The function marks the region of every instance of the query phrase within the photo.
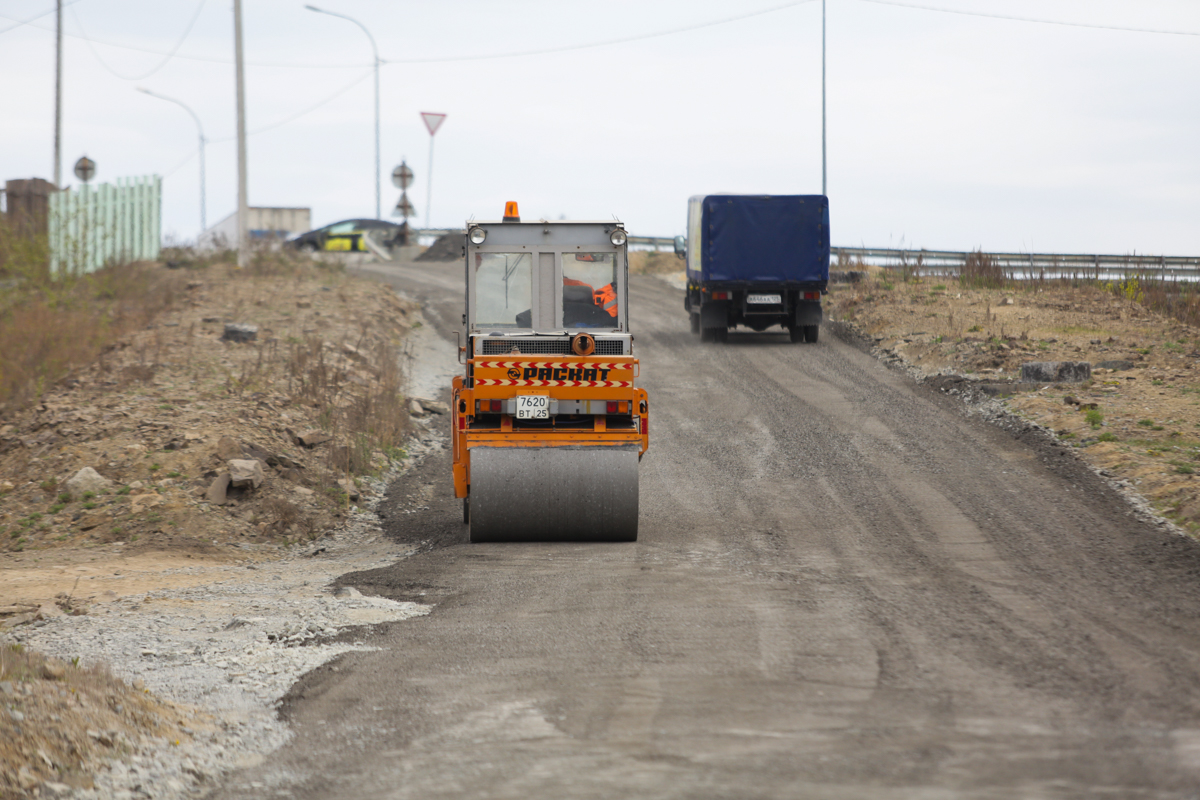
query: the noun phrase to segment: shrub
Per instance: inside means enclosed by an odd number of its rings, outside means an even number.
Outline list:
[[[1094,429],[1100,427],[1104,419],[1103,413],[1098,409],[1088,409],[1085,413],[1085,419],[1090,426]]]

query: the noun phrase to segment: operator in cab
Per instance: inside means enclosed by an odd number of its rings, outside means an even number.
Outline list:
[[[618,297],[615,289],[616,275],[616,259],[612,253],[569,253],[563,255],[563,323],[565,327],[612,327],[619,314]]]

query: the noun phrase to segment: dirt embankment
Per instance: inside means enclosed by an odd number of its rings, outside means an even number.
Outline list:
[[[130,597],[214,583],[249,563],[315,547],[330,528],[353,516],[353,505],[376,484],[357,477],[383,473],[401,457],[413,416],[445,411],[437,403],[407,399],[401,368],[403,337],[418,320],[415,306],[372,283],[349,278],[340,269],[270,260],[256,269],[238,270],[227,264],[179,272],[179,299],[143,328],[123,337],[96,360],[42,393],[38,403],[0,420],[0,785],[0,798],[52,791],[60,783],[86,787],[96,760],[129,754],[139,736],[172,738],[202,717],[181,711],[85,662],[49,662],[4,640],[5,631],[18,632],[64,614],[84,614]],[[227,332],[228,322],[252,327]]]
[[[859,284],[832,284],[828,304],[830,317],[850,323],[884,350],[925,375],[958,374],[1003,393],[1008,409],[1049,429],[1074,446],[1079,456],[1115,479],[1126,481],[1160,513],[1194,536],[1200,528],[1200,330],[1149,310],[1134,299],[1098,286],[1031,285],[1004,289],[966,288],[953,278],[916,278],[905,281],[896,273],[872,268]],[[1082,383],[1020,384],[1021,364],[1036,361],[1089,362],[1093,378]]]

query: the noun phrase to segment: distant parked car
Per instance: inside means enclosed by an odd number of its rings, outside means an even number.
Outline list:
[[[365,252],[369,250],[362,240],[364,235],[370,235],[374,242],[385,247],[393,247],[401,243],[404,232],[403,226],[387,221],[374,219],[354,219],[334,223],[299,235],[288,241],[288,245],[302,251],[351,252]]]

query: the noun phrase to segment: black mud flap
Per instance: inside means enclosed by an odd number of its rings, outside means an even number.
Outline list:
[[[700,328],[719,328],[723,329],[729,327],[729,311],[730,305],[729,301],[712,301],[701,306],[700,313]]]
[[[823,314],[821,305],[819,301],[801,301],[797,303],[794,325],[798,327],[813,326],[819,325],[822,321]]]

